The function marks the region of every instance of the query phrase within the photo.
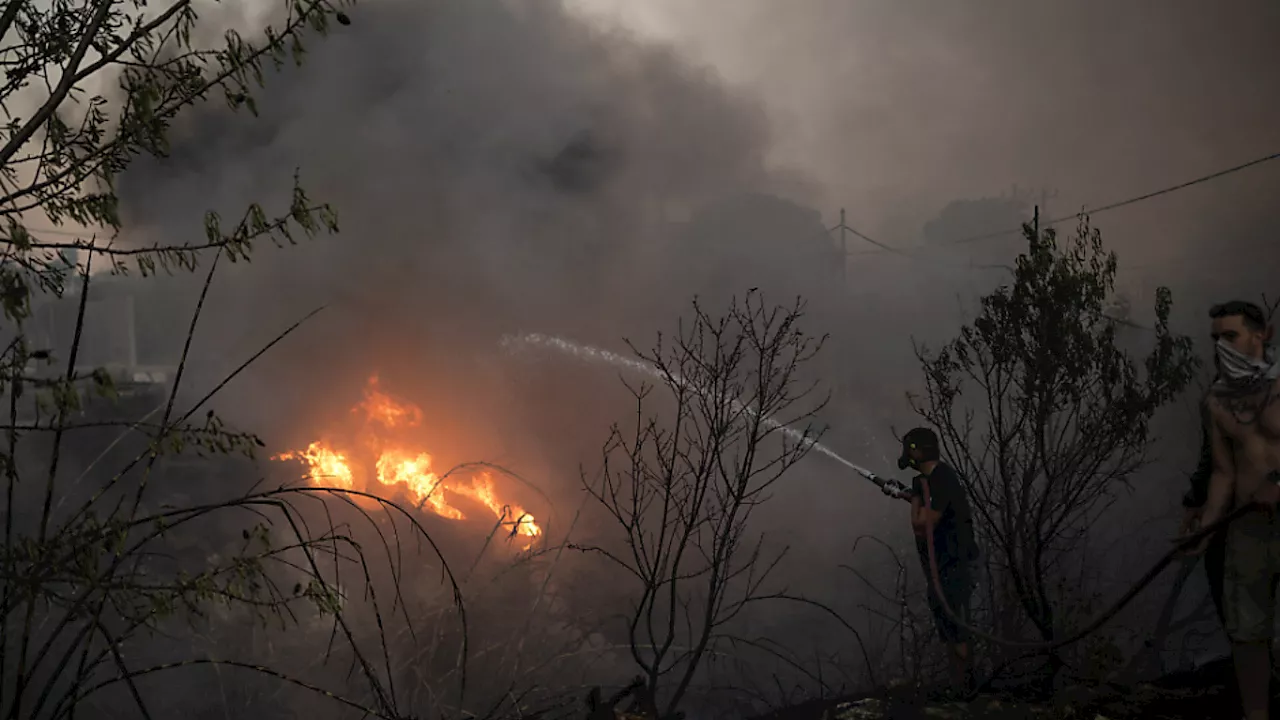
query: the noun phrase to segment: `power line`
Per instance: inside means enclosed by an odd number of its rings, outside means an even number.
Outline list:
[[[1131,205],[1216,179],[1259,165],[1275,160],[1280,159],[1280,151],[1200,177],[1090,210],[1085,210],[1087,214],[1091,215]],[[875,239],[847,225],[843,219],[843,210],[840,224],[828,230],[828,234],[839,230],[848,232],[868,243],[884,251],[918,260],[922,257],[911,250],[923,249],[923,245],[910,249],[893,246]],[[964,244],[1021,233],[1022,226],[1005,230],[980,234],[942,243],[946,245]],[[1046,227],[1077,218],[1079,214],[1074,214],[1040,222],[1042,227]],[[866,251],[857,255],[868,255],[879,254],[875,251]]]
[[[1009,265],[993,264],[956,263],[934,255],[919,255],[908,250],[890,245],[877,240],[854,228],[846,223],[843,209],[841,209],[841,223],[827,230],[828,235],[837,231],[846,232],[882,250],[916,261],[927,261],[943,267],[972,270],[977,269],[989,270],[998,269],[1012,272],[1013,268]],[[852,256],[879,255],[880,252],[876,250],[853,253],[844,250],[843,254],[846,258]]]
[[[1280,159],[1280,151],[1259,158],[1177,184],[1086,211],[1089,215],[1093,215],[1131,205],[1226,176],[1261,164]],[[846,224],[842,211],[841,220],[838,225],[827,230],[828,236],[835,231],[846,231],[864,241],[884,251],[910,258],[918,259],[917,255],[909,250],[884,243]],[[1021,226],[1011,229],[971,236],[948,242],[943,244],[965,244],[1023,232]],[[47,228],[30,228],[33,232],[74,237],[79,237],[86,233]],[[1046,227],[1077,218],[1077,213],[1041,222]]]
[[[1091,215],[1127,206],[1213,180],[1271,161],[1280,159],[1280,151],[1254,160],[1171,186],[1090,210],[1086,210],[1087,214]],[[1019,228],[968,237],[953,241],[947,244],[964,244],[1022,232]],[[1042,225],[1047,226],[1074,219],[1078,216],[1074,214],[1043,222]]]
[[[841,235],[840,239],[842,258],[842,265],[847,264],[848,257],[863,255],[880,255],[876,250],[855,253],[851,253],[846,249],[843,234],[847,232],[883,251],[889,252],[916,261],[924,261],[932,263],[941,267],[966,270],[984,270],[999,269],[1012,272],[1013,268],[1007,265],[973,264],[956,263],[933,255],[918,255],[907,250],[881,242],[848,225],[845,219],[845,212],[842,207],[840,217],[840,223],[826,231],[828,237],[835,232],[840,231]]]
[[[915,257],[913,254],[903,249],[883,243],[875,239],[870,237],[845,223],[842,208],[841,215],[841,223],[827,232],[833,232],[837,230],[845,231],[864,241],[885,251],[913,258]]]

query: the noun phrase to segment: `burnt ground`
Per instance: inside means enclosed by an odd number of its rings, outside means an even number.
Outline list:
[[[1050,701],[1029,691],[1011,691],[984,693],[966,702],[929,701],[923,691],[907,688],[845,698],[811,701],[765,715],[756,720],[908,720],[919,718],[1038,718],[1048,720],[1115,720],[1144,719],[1210,720],[1216,718],[1234,719],[1241,716],[1234,686],[1234,679],[1229,658],[1222,658],[1192,671],[1169,675],[1154,682],[1123,687],[1102,685],[1067,685]]]

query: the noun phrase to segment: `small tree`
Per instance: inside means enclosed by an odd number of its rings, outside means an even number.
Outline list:
[[[784,596],[762,589],[786,550],[766,552],[762,536],[751,533],[750,522],[754,510],[769,497],[767,491],[809,452],[817,436],[808,423],[827,401],[814,395],[814,385],[802,383],[801,369],[819,351],[824,338],[813,338],[799,330],[804,304],[768,309],[754,291],[720,317],[712,317],[695,300],[692,323],[682,325],[671,343],[660,337],[652,352],[633,351],[653,367],[666,402],[661,417],[654,412],[653,385],[630,386],[636,405],[635,428],[614,426],[604,447],[604,463],[600,482],[586,482],[588,491],[620,527],[626,550],[597,545],[576,547],[601,554],[625,571],[637,595],[626,620],[631,654],[646,680],[643,696],[662,699],[661,717],[669,717],[689,690],[705,658],[730,637],[727,626],[751,602]],[[806,424],[802,432],[784,430],[781,424]],[[655,701],[648,711],[659,711]]]
[[[1065,599],[1056,591],[1067,576],[1063,563],[1079,550],[1092,523],[1148,459],[1149,423],[1155,411],[1176,397],[1193,378],[1197,365],[1189,338],[1172,334],[1167,326],[1172,297],[1165,287],[1157,291],[1153,345],[1142,373],[1117,341],[1117,322],[1104,313],[1113,294],[1117,262],[1114,253],[1104,251],[1100,235],[1082,215],[1075,236],[1062,246],[1052,229],[1041,232],[1037,223],[1023,227],[1029,247],[1018,259],[1013,282],[982,298],[980,315],[937,353],[917,347],[926,382],[926,396],[910,398],[915,411],[939,432],[947,457],[955,461],[968,480],[977,529],[985,546],[993,584],[1011,588],[1017,608],[1046,642],[1061,636]]]

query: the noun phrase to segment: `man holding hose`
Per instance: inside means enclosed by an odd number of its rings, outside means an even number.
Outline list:
[[[975,574],[973,570],[978,554],[972,526],[972,515],[966,491],[956,471],[940,459],[940,445],[936,434],[929,428],[912,429],[902,439],[903,451],[898,463],[900,469],[915,468],[920,474],[913,480],[911,500],[911,521],[928,588],[927,597],[941,639],[948,646],[953,687],[963,694],[973,689],[968,631],[954,620],[952,614],[964,624],[969,624],[968,612]],[[930,561],[928,539],[931,534],[937,569],[936,578]],[[939,584],[945,607],[936,592]]]
[[[1276,584],[1280,576],[1280,521],[1274,512],[1280,495],[1280,371],[1269,347],[1272,332],[1261,309],[1253,303],[1235,301],[1212,307],[1210,313],[1219,377],[1207,397],[1213,465],[1203,523],[1208,526],[1237,508],[1252,507],[1258,508],[1234,521],[1226,530],[1223,600],[1226,630],[1232,641],[1234,662],[1241,701],[1247,720],[1265,720],[1269,717],[1270,649],[1274,635]]]

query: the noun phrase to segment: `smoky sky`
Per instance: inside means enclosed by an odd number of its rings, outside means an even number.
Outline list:
[[[839,206],[848,208],[851,224],[890,244],[915,245],[922,222],[952,200],[998,194],[1016,184],[1058,191],[1049,205],[1054,216],[1130,197],[1272,153],[1280,149],[1279,7],[1264,0],[1207,3],[1013,2],[998,0],[962,3],[815,0],[694,3],[666,0],[636,6],[614,0],[577,0],[578,5],[664,39],[762,100],[780,131],[770,158],[804,170],[820,189],[815,203],[830,217]],[[1267,261],[1269,273],[1234,281],[1253,293],[1280,265],[1263,244],[1277,218],[1274,201],[1280,167],[1268,166],[1097,217],[1124,262],[1193,294],[1220,294],[1233,290],[1205,273],[1204,258],[1229,254]],[[1238,276],[1241,268],[1228,262],[1212,268]]]
[[[576,0],[569,5],[622,15],[620,23],[585,23],[547,3],[371,3],[359,6],[355,24],[315,47],[307,67],[274,80],[263,98],[264,118],[252,121],[211,110],[190,117],[171,162],[129,173],[133,225],[191,233],[205,207],[233,208],[279,191],[296,165],[315,196],[338,206],[349,234],[286,262],[341,270],[345,280],[326,277],[329,293],[352,292],[361,268],[378,268],[385,284],[484,287],[468,300],[506,307],[563,301],[571,287],[599,298],[617,293],[655,243],[649,218],[672,203],[689,206],[746,189],[778,190],[834,219],[836,207],[846,207],[850,225],[896,247],[918,246],[922,227],[950,201],[998,194],[1015,185],[1055,190],[1047,211],[1054,216],[1142,193],[1275,151],[1280,139],[1280,87],[1269,68],[1280,67],[1280,11],[1268,2],[1126,4],[981,2],[944,6],[926,2],[689,3],[659,0],[640,7],[606,0]],[[1266,166],[1096,217],[1134,289],[1146,295],[1160,282],[1188,295],[1188,314],[1212,296],[1262,293],[1278,258],[1269,241],[1280,169]],[[885,294],[911,285],[914,263],[852,239],[854,275]],[[406,250],[431,254],[431,269],[404,259]],[[314,273],[293,272],[289,283],[313,282]]]

